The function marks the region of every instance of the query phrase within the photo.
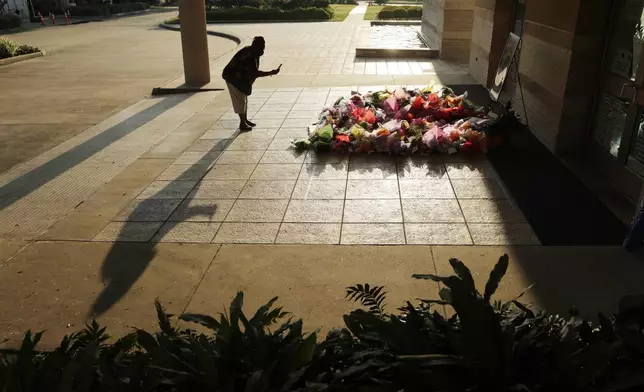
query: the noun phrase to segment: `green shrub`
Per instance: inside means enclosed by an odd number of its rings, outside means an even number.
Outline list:
[[[405,19],[408,17],[408,13],[407,10],[401,7],[396,7],[396,8],[393,12],[393,14],[394,18],[399,19]]]
[[[386,20],[387,19],[393,19],[394,17],[394,13],[393,11],[382,9],[378,14],[378,19]]]
[[[410,6],[407,9],[408,18],[413,19],[421,19],[422,17],[422,7]]]
[[[77,6],[70,9],[70,13],[72,17],[76,16],[87,17],[98,17],[110,15],[110,6],[106,5],[97,5],[95,6]]]
[[[262,0],[236,0],[236,6],[244,6],[260,8],[264,5],[264,1]]]
[[[7,38],[1,37],[0,38],[0,59],[9,58],[9,57],[13,57],[15,52],[17,48],[17,44],[13,41]]]
[[[14,56],[24,55],[28,54],[42,52],[39,48],[28,45],[19,45],[16,49],[14,53]]]
[[[21,27],[22,23],[22,19],[14,13],[10,13],[0,14],[0,30],[5,30],[17,28]]]
[[[319,8],[328,8],[330,4],[330,1],[328,0],[314,0],[313,5],[314,7]]]
[[[306,8],[313,7],[314,1],[314,0],[286,0],[282,2],[281,3],[281,8],[287,10],[291,10],[297,8]]]
[[[142,11],[147,9],[151,6],[147,3],[139,2],[130,3],[114,4],[109,5],[110,12],[113,14],[118,14],[132,12]]]
[[[65,337],[54,351],[38,351],[36,347],[43,333],[26,333],[20,349],[0,349],[0,391],[83,391],[102,392],[123,391],[186,392],[190,391],[337,392],[369,391],[386,392],[408,391],[475,392],[634,392],[644,390],[644,333],[644,296],[630,296],[619,303],[619,313],[610,318],[600,315],[597,325],[585,320],[573,309],[569,318],[535,311],[519,301],[522,293],[513,300],[502,302],[491,300],[508,268],[509,258],[504,254],[493,269],[482,292],[476,289],[471,271],[458,259],[449,260],[455,275],[442,276],[419,274],[413,278],[430,281],[431,291],[440,282],[439,299],[411,300],[391,314],[387,307],[387,290],[384,286],[357,284],[346,288],[346,297],[364,307],[344,315],[345,329],[330,331],[324,341],[318,344],[316,333],[304,334],[302,320],[292,321],[273,298],[251,316],[243,312],[243,295],[238,293],[227,311],[215,317],[197,314],[183,314],[177,317],[187,325],[198,324],[201,332],[176,327],[176,320],[155,301],[159,331],[152,333],[138,329],[110,343],[110,336],[95,321],[80,332]],[[450,308],[451,318],[441,315],[444,305]]]
[[[243,296],[240,292],[232,302],[227,315],[222,314],[217,318],[196,314],[182,314],[180,320],[203,327],[209,333],[198,333],[192,329],[180,330],[172,326],[170,316],[157,301],[159,332],[151,334],[143,330],[136,330],[111,344],[106,343],[111,338],[95,321],[79,332],[66,337],[54,353],[38,353],[35,348],[42,335],[27,333],[19,351],[6,350],[0,354],[0,388],[3,392],[32,391],[159,391],[278,391],[299,379],[296,374],[303,371],[314,355],[317,341],[316,333],[306,334],[302,333],[302,321],[283,320],[287,313],[274,305],[276,297],[252,315],[243,314]]]
[[[250,21],[273,20],[327,20],[331,18],[330,13],[327,9],[316,8],[312,7],[304,8],[298,8],[290,10],[284,10],[276,8],[259,8],[243,6],[229,9],[213,10],[206,13],[206,17],[209,22],[220,21]]]
[[[56,2],[45,0],[36,0],[32,1],[34,9],[36,13],[40,12],[43,16],[43,17],[47,17],[51,12],[55,14],[61,12],[60,8]]]
[[[272,1],[256,0],[207,0],[207,3],[211,5],[210,9],[215,8],[221,8],[225,9],[230,8],[247,6],[260,8],[264,6],[272,6]]]
[[[384,5],[389,1],[387,0],[375,0],[376,4],[380,5]]]
[[[293,16],[292,20],[328,20],[334,15],[326,9],[311,7],[306,8],[297,8],[292,11]]]

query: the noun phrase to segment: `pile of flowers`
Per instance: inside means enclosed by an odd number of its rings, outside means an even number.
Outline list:
[[[418,152],[452,154],[458,152],[470,153],[485,152],[492,145],[485,131],[492,121],[485,117],[482,108],[475,107],[473,103],[467,100],[467,93],[457,97],[450,88],[439,86],[430,86],[424,89],[407,90],[401,87],[391,90],[370,92],[363,95],[356,92],[348,99],[340,98],[331,106],[323,110],[317,123],[309,128],[309,138],[295,141],[294,146],[299,149],[312,149],[318,152],[333,151],[343,153],[351,152],[364,153],[376,152],[403,155]]]

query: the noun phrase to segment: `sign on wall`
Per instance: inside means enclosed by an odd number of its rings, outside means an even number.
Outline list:
[[[494,83],[490,90],[490,96],[494,101],[498,101],[500,95],[510,70],[510,68],[515,58],[520,41],[520,37],[514,33],[510,33],[505,45],[494,80]]]

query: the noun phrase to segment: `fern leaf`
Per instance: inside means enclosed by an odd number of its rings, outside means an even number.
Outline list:
[[[383,286],[371,286],[368,284],[358,284],[354,286],[350,286],[346,288],[346,295],[345,297],[354,302],[358,302],[369,310],[369,312],[382,316],[385,310],[385,303],[387,292]]]

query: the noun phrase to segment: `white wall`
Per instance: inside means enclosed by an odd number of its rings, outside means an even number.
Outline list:
[[[9,12],[14,13],[16,9],[20,11],[20,15],[23,20],[27,20],[29,17],[29,6],[26,0],[9,0],[7,5],[8,9],[0,10],[0,11],[5,12]]]

